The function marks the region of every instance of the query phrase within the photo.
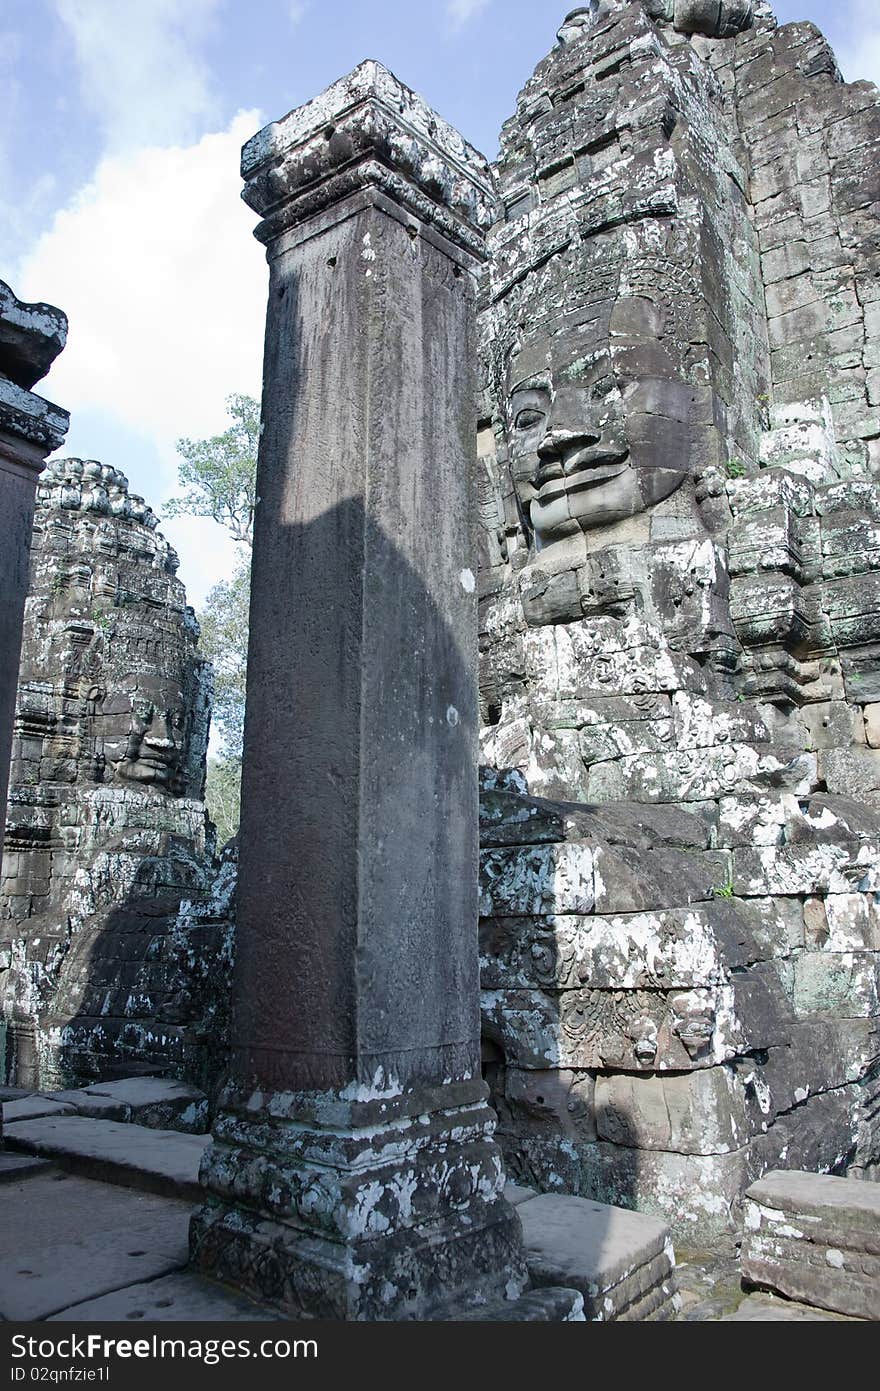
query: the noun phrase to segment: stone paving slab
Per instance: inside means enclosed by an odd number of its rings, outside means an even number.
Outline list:
[[[38,1157],[2,1150],[0,1154],[0,1183],[16,1182],[24,1178],[30,1177],[51,1167],[49,1161]]]
[[[540,1321],[553,1322],[585,1321],[583,1298],[579,1291],[563,1288],[546,1287],[527,1291],[518,1300],[493,1302],[489,1305],[464,1312],[451,1311],[447,1321],[492,1322]]]
[[[71,1089],[47,1094],[51,1099],[69,1104],[77,1114],[89,1117],[124,1122],[131,1121],[130,1109],[125,1103],[107,1096],[93,1095],[83,1089]]]
[[[667,1226],[654,1217],[576,1197],[544,1194],[517,1204],[522,1223],[528,1269],[535,1285],[574,1288],[583,1294],[587,1320],[608,1321],[624,1317],[660,1319],[673,1316],[679,1307],[674,1278],[674,1255]]]
[[[0,1186],[0,1313],[6,1320],[41,1320],[68,1307],[138,1281],[149,1280],[185,1266],[188,1256],[189,1203],[128,1190],[55,1171]]]
[[[51,1097],[72,1104],[81,1115],[128,1121],[151,1128],[170,1129],[203,1134],[207,1128],[208,1114],[207,1098],[198,1088],[173,1078],[139,1076],[112,1081],[95,1083],[84,1088],[48,1093]]]
[[[65,1168],[92,1178],[195,1201],[202,1199],[197,1176],[202,1153],[210,1141],[209,1135],[184,1133],[73,1115],[18,1122],[5,1126],[4,1137],[7,1148],[34,1154],[50,1159]]]
[[[533,1188],[513,1183],[507,1183],[504,1188],[504,1198],[513,1206],[519,1206],[520,1204],[533,1198],[539,1196],[538,1190]]]
[[[719,1321],[857,1321],[840,1315],[800,1303],[776,1298],[769,1294],[751,1294],[744,1299],[735,1312],[726,1315]]]
[[[139,1320],[170,1322],[179,1321],[217,1321],[221,1322],[274,1321],[287,1322],[286,1316],[263,1305],[252,1303],[244,1297],[193,1272],[182,1271],[151,1281],[137,1284],[71,1306],[51,1316],[50,1321],[69,1321],[73,1322]],[[448,1321],[518,1322],[523,1321],[583,1321],[583,1300],[578,1291],[547,1288],[527,1292],[516,1301],[500,1301],[480,1309],[450,1312]]]
[[[4,1128],[14,1122],[30,1120],[50,1116],[63,1116],[76,1114],[72,1105],[37,1094],[31,1094],[22,1098],[6,1101],[2,1105],[2,1111]]]
[[[4,1085],[0,1087],[0,1103],[13,1100],[32,1095],[34,1094],[32,1089],[20,1088]]]
[[[51,1316],[51,1321],[120,1321],[124,1320],[241,1322],[246,1321],[286,1321],[286,1317],[265,1306],[257,1304],[229,1289],[192,1272],[181,1271],[150,1281],[136,1284],[73,1305]]]
[[[766,1175],[748,1189],[745,1196],[742,1271],[744,1281],[799,1301],[858,1318],[880,1320],[880,1186],[868,1181],[780,1169]]]

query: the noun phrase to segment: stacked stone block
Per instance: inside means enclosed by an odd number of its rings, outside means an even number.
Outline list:
[[[608,3],[570,15],[504,129],[497,173],[503,210],[493,231],[483,304],[481,636],[483,715],[482,949],[485,1051],[507,1164],[520,1181],[653,1210],[673,1222],[682,1241],[709,1239],[737,1222],[743,1189],[776,1164],[870,1175],[877,1169],[878,1051],[876,604],[872,601],[878,507],[868,375],[875,199],[872,182],[877,96],[870,84],[843,85],[827,46],[811,25],[778,27],[766,6],[741,6],[729,24],[718,7]],[[645,278],[647,247],[664,251],[654,282]]]
[[[796,1300],[856,1318],[878,1320],[880,1314],[880,1193],[875,1185],[805,1172],[778,1171],[769,1173],[749,1189],[744,1202],[743,1281]]]

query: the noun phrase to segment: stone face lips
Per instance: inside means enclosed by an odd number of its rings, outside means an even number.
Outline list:
[[[744,1281],[808,1303],[856,1317],[875,1320],[880,1318],[880,1196],[875,1185],[859,1181],[795,1171],[774,1171],[750,1187],[745,1195],[742,1269]]]

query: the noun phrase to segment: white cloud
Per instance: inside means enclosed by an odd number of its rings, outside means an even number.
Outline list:
[[[239,154],[242,143],[260,126],[259,112],[240,112],[225,132],[208,135],[192,146],[144,149],[126,158],[103,158],[92,182],[62,211],[21,267],[19,295],[60,305],[70,317],[69,341],[46,383],[46,394],[72,412],[95,412],[148,441],[161,461],[153,489],[138,485],[156,509],[177,486],[176,438],[208,436],[226,429],[225,396],[237,391],[259,396],[267,274],[264,253],[251,235],[255,217],[240,200]],[[182,553],[185,572],[189,567],[188,545],[195,543],[203,550],[194,560],[201,590],[215,575],[210,534],[184,522],[164,527]],[[221,535],[216,538],[218,574],[228,567]],[[126,471],[125,458],[105,459]]]
[[[483,11],[489,4],[491,0],[447,0],[446,13],[453,29],[457,31],[464,27],[469,21]]]
[[[850,0],[849,11],[846,22],[846,32],[852,36],[849,41],[838,44],[836,54],[840,68],[846,80],[850,82],[862,79],[866,79],[880,85],[880,17],[875,0]]]
[[[8,193],[0,205],[0,261],[8,278],[11,273],[16,253],[27,224],[28,208],[22,206],[22,196],[17,186],[11,157],[14,135],[20,123],[22,85],[15,75],[15,68],[23,48],[21,36],[12,30],[0,30],[0,184]],[[45,186],[35,194],[29,190],[26,197],[37,202],[46,190]],[[10,197],[9,190],[15,190],[15,194]]]
[[[306,0],[289,0],[288,9],[288,14],[290,22],[293,26],[296,26],[302,21],[306,14],[309,7]]]
[[[120,5],[118,0],[55,0],[56,12],[73,39],[82,100],[102,123],[106,151],[113,153],[147,144],[184,143],[195,139],[217,114],[207,68],[194,51],[208,30],[220,0],[139,0]]]
[[[202,608],[207,593],[218,580],[230,578],[241,558],[242,548],[234,543],[225,531],[209,519],[184,516],[171,519],[162,518],[159,508],[161,518],[160,529],[177,551],[181,561],[179,577],[184,583],[187,591],[187,601],[197,609]]]

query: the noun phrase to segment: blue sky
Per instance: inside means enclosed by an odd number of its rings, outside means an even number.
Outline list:
[[[40,390],[73,412],[66,452],[100,459],[123,469],[157,511],[176,486],[175,439],[212,433],[225,427],[224,397],[232,391],[259,392],[265,285],[264,253],[249,233],[256,219],[239,201],[238,148],[260,126],[313,96],[367,56],[383,61],[491,158],[501,124],[513,111],[517,91],[553,42],[567,0],[422,0],[421,4],[314,0],[4,0],[0,12],[0,174],[6,194],[0,213],[0,274],[21,296],[59,304],[71,320],[69,345]],[[876,0],[777,0],[779,22],[811,18],[834,43],[846,78],[880,80],[880,6]],[[181,574],[195,603],[231,564],[235,550],[212,523],[178,519],[162,526],[182,554]]]

